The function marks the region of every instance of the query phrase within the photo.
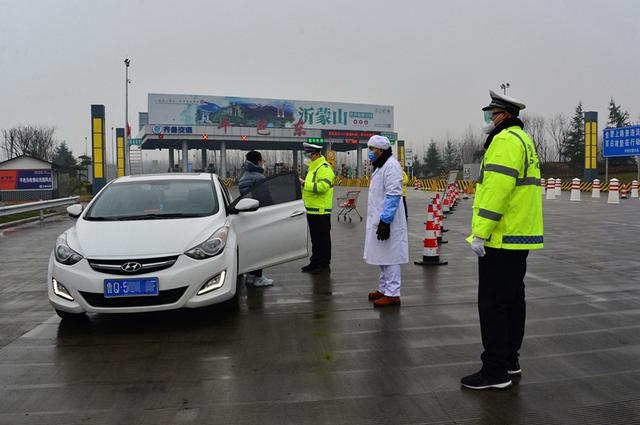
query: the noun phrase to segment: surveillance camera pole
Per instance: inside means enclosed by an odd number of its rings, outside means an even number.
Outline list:
[[[509,87],[510,87],[510,83],[506,82],[507,83],[502,83],[501,82],[500,87],[503,91],[503,94],[506,95],[506,92]]]

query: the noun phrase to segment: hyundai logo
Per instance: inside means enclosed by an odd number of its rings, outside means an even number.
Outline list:
[[[122,270],[126,272],[133,273],[139,271],[142,267],[141,263],[135,262],[126,262],[128,263],[124,263],[121,267]]]

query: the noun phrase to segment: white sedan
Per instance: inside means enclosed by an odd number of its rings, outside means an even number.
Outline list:
[[[67,208],[69,215],[77,218],[75,225],[59,236],[50,258],[48,270],[48,296],[53,307],[61,317],[76,317],[88,312],[95,313],[143,312],[208,306],[219,303],[236,303],[238,293],[238,278],[241,274],[308,256],[307,227],[298,179],[295,174],[286,174],[268,178],[248,194],[233,201],[220,179],[214,174],[167,174],[122,177],[110,183],[83,209],[79,204]]]

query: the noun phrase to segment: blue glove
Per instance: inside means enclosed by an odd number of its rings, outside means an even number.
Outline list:
[[[385,195],[384,206],[383,211],[379,219],[384,222],[389,224],[393,222],[394,218],[400,202],[401,195]]]

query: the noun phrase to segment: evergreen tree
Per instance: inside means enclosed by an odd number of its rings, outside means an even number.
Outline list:
[[[607,127],[613,127],[617,128],[626,126],[630,125],[629,120],[629,113],[622,110],[621,106],[616,104],[612,97],[608,107],[609,115],[607,123]]]
[[[621,106],[616,104],[613,98],[610,98],[610,102],[608,108],[609,114],[607,123],[607,127],[614,127],[616,128],[628,126],[630,125],[629,120],[629,112],[622,110]],[[613,157],[608,159],[611,166],[615,166],[626,165],[632,163],[632,157]]]
[[[64,172],[68,174],[74,174],[77,170],[77,163],[71,151],[69,150],[65,141],[56,147],[54,152],[53,159],[53,164],[59,169]]]
[[[575,170],[579,170],[583,167],[585,150],[584,139],[584,116],[581,100],[576,107],[574,115],[571,120],[567,136],[562,147],[562,155],[571,165]]]
[[[460,154],[458,148],[453,144],[451,140],[448,140],[445,147],[443,160],[444,162],[444,168],[448,171],[456,170],[460,168]]]
[[[432,139],[431,141],[424,159],[424,165],[425,173],[427,177],[435,176],[441,172],[443,166],[441,157],[436,144]]]

